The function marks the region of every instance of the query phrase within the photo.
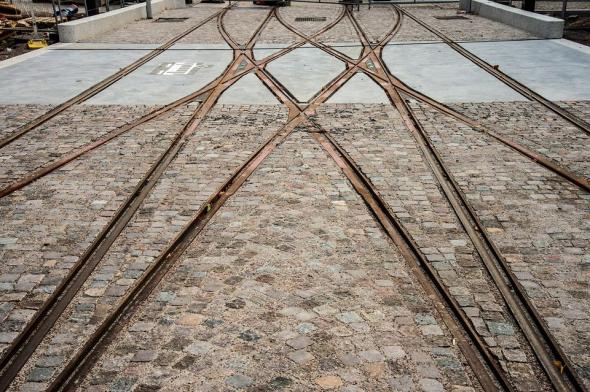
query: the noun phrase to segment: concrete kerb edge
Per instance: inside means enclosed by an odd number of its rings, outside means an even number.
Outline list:
[[[65,43],[71,43],[80,41],[121,27],[136,20],[146,19],[146,8],[145,3],[140,3],[135,5],[93,16],[69,22],[63,23],[58,25],[58,30],[60,42]],[[185,7],[185,0],[152,0],[152,14],[156,15],[168,9],[175,9]]]
[[[542,38],[557,39],[563,37],[564,24],[564,20],[523,10],[486,0],[460,0],[460,8],[467,11],[471,5],[471,12],[480,16],[506,24],[534,34]]]

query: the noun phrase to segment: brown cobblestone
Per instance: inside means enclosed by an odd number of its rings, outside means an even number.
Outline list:
[[[135,43],[158,44],[164,43],[210,16],[225,6],[225,4],[200,4],[196,6],[179,9],[167,10],[158,15],[155,19],[151,20],[146,19],[133,22],[119,29],[100,34],[82,42],[115,43]],[[157,22],[157,18],[177,18],[180,17],[187,17],[188,19],[182,22]],[[217,40],[218,33],[210,37],[202,35],[204,42],[208,42],[212,40],[215,42],[223,42]],[[199,28],[200,32],[205,31]]]
[[[448,166],[475,209],[491,237],[498,245],[532,301],[565,351],[571,358],[580,375],[590,384],[590,356],[584,347],[588,347],[590,335],[587,326],[590,315],[590,300],[588,293],[589,269],[590,209],[590,198],[588,194],[561,180],[554,174],[486,136],[411,101],[431,138],[445,159]]]
[[[221,105],[212,111],[194,136],[168,168],[159,182],[80,291],[56,326],[24,370],[21,379],[26,380],[46,357],[47,353],[57,354],[61,360],[49,367],[59,368],[84,342],[142,274],[214,191],[286,120],[286,110],[280,106],[227,106]],[[199,325],[206,319],[202,316],[188,313],[177,322],[186,327]],[[65,346],[55,340],[60,331],[68,331],[73,340],[73,344]],[[152,354],[141,354],[132,361],[139,362],[149,362],[144,358],[152,358]]]
[[[467,41],[500,40],[506,40],[525,39],[536,38],[532,34],[496,21],[474,15],[466,15],[467,20],[458,19],[442,20],[435,17],[456,15],[457,11],[457,4],[439,4],[437,5],[402,5],[401,7],[454,40]],[[406,30],[406,39],[410,41],[417,41],[423,39],[425,29],[417,24],[413,23],[407,25],[417,30],[410,29]],[[404,17],[404,24],[410,18]],[[412,30],[416,32],[415,37],[411,33]]]
[[[449,105],[469,117],[478,121],[492,129],[550,158],[573,171],[586,176],[590,176],[590,152],[587,147],[590,143],[590,137],[579,129],[538,103],[528,102],[511,102],[497,103],[469,103],[455,104]]]
[[[157,156],[167,147],[175,133],[179,131],[194,108],[180,108],[165,118],[144,124],[98,149],[91,152],[32,184],[0,200],[0,215],[2,219],[0,230],[0,258],[4,261],[0,266],[0,306],[2,310],[0,314],[0,332],[19,332],[55,288],[143,176]],[[6,343],[0,347],[5,350]],[[100,291],[93,295],[102,295]]]
[[[74,149],[97,139],[116,128],[142,116],[155,108],[143,105],[132,106],[110,105],[83,105],[76,105],[19,138],[7,146],[3,147],[0,157],[0,188],[4,187],[33,170],[57,159],[61,156]]]
[[[439,189],[431,170],[425,162],[412,136],[405,126],[397,110],[389,105],[358,105],[323,105],[318,111],[318,120],[326,130],[330,131],[370,179],[407,229],[457,301],[469,316],[475,328],[482,337],[487,337],[491,347],[511,348],[513,355],[505,355],[498,351],[499,358],[506,363],[515,384],[519,390],[530,390],[539,385],[544,376],[534,371],[536,361],[523,336],[515,331],[518,327],[490,278],[468,237],[447,201]],[[418,315],[415,320],[424,333],[437,335],[440,331],[429,315]],[[526,370],[519,364],[516,369],[514,362],[527,362]],[[500,338],[507,334],[514,338],[508,342]]]
[[[118,385],[152,385],[175,389],[217,390],[223,385],[230,389],[248,387],[268,388],[274,385],[288,385],[291,391],[305,391],[340,385],[350,389],[387,390],[403,375],[405,385],[437,383],[451,390],[454,385],[471,387],[472,382],[444,326],[440,324],[443,336],[424,335],[412,319],[418,313],[429,313],[436,324],[439,317],[430,313],[431,307],[400,258],[339,170],[307,134],[296,133],[281,146],[216,216],[131,323],[131,329],[139,323],[155,325],[149,332],[132,332],[127,328],[94,369],[83,389],[93,386],[109,390]],[[300,351],[294,350],[285,341],[302,335],[300,313],[317,329],[303,334],[313,342]],[[166,359],[147,362],[131,362],[132,357],[148,345]],[[187,312],[203,315],[209,321],[197,326],[184,327],[176,321]],[[385,361],[381,350],[398,345],[402,351],[411,354],[403,359]],[[246,302],[243,309],[227,308],[224,303],[240,297]],[[313,310],[323,305],[336,309],[336,315],[322,315]],[[433,353],[439,350],[447,350],[448,362],[440,362]],[[393,279],[394,287],[379,287],[375,281]],[[240,337],[246,331],[259,337],[248,341]],[[333,316],[346,314],[343,322]],[[384,298],[390,298],[390,305],[383,305]],[[257,280],[264,274],[267,284]],[[224,283],[234,276],[235,284]],[[176,302],[168,300],[173,295]]]
[[[20,104],[15,105],[0,105],[0,138],[6,137],[13,133],[16,129],[48,111],[52,108],[52,105],[21,104]]]

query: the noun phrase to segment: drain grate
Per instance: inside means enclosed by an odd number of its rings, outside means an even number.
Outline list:
[[[167,22],[167,23],[174,22],[183,22],[189,19],[188,17],[161,17],[156,20],[156,22],[164,23]]]
[[[443,20],[469,20],[471,19],[461,15],[450,15],[448,16],[435,16],[436,19]]]
[[[295,20],[295,22],[324,22],[326,21],[326,17],[296,17]]]

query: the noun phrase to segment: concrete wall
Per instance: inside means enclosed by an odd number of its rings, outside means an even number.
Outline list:
[[[564,21],[560,19],[523,10],[496,3],[488,0],[460,0],[460,8],[467,11],[471,1],[471,12],[478,15],[521,29],[534,34],[542,38],[561,38],[563,35]]]
[[[67,43],[77,42],[111,30],[119,28],[133,21],[146,18],[146,8],[145,3],[141,3],[135,5],[93,16],[60,24],[58,26],[58,30],[60,42]],[[152,0],[152,11],[153,17],[167,9],[185,8],[185,0]]]

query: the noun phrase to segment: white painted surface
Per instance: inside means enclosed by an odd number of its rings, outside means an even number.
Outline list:
[[[358,73],[354,76],[331,96],[327,101],[327,103],[389,103],[389,99],[381,87],[373,81],[370,77],[363,73]]]
[[[457,53],[446,44],[435,43],[431,44],[405,45],[392,45],[385,48],[382,56],[391,72],[411,87],[441,102],[481,102],[526,100],[526,99],[474,64]],[[503,43],[493,43],[498,46]]]
[[[247,104],[274,105],[281,104],[278,100],[272,93],[260,80],[255,74],[249,73],[241,78],[222,94],[218,102],[222,104]]]

